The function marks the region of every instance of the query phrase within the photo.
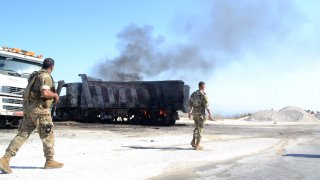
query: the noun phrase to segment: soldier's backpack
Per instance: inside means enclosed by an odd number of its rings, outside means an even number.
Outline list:
[[[193,93],[192,92],[191,99],[190,97],[192,104],[192,105],[194,108],[198,108],[203,107],[204,95],[201,91],[197,91]]]
[[[28,80],[28,84],[26,88],[25,89],[23,96],[23,100],[26,101],[30,101],[30,99],[32,99],[36,98],[36,95],[31,92],[31,90],[33,87],[35,81],[38,75],[42,74],[41,73],[40,71],[36,71],[34,72],[29,76]]]

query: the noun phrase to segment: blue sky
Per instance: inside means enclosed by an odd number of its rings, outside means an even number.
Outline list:
[[[95,66],[100,62],[108,58],[113,58],[119,54],[117,34],[125,27],[130,24],[136,24],[140,26],[148,25],[153,27],[153,35],[165,37],[165,44],[186,43],[194,43],[202,47],[207,55],[214,54],[214,61],[215,67],[204,75],[199,76],[199,80],[207,81],[208,91],[212,108],[215,113],[230,114],[256,111],[262,109],[281,108],[288,105],[296,105],[305,109],[320,110],[319,55],[320,38],[318,34],[320,25],[319,1],[284,1],[294,5],[283,18],[281,12],[267,12],[273,22],[281,18],[280,27],[275,26],[275,33],[271,27],[263,27],[272,24],[262,24],[255,30],[260,31],[264,28],[269,30],[256,33],[255,39],[241,31],[236,31],[242,39],[238,40],[231,39],[231,45],[230,49],[222,49],[220,44],[215,41],[224,41],[224,38],[233,38],[233,36],[224,37],[224,32],[218,32],[218,36],[200,36],[207,33],[206,25],[210,23],[212,16],[216,21],[215,13],[211,14],[212,8],[218,0],[185,0],[181,1],[157,0],[150,1],[144,0],[98,0],[86,1],[82,0],[54,1],[33,0],[27,1],[19,0],[1,1],[1,11],[0,44],[34,51],[56,60],[56,69],[53,75],[56,80],[64,79],[68,82],[79,81],[78,74],[83,73],[94,74]],[[250,7],[251,9],[266,1],[243,0],[240,7],[239,1],[231,0],[226,2],[232,5],[239,14],[229,12],[221,19],[240,16]],[[238,22],[232,19],[228,23],[218,23],[217,29],[224,28],[229,31],[235,29],[240,29]],[[184,76],[193,76],[192,80],[186,80],[194,91],[198,78],[191,72],[187,71]],[[213,10],[223,12],[225,6],[216,6],[221,8]],[[265,8],[274,8],[273,3]],[[169,78],[165,77],[154,77],[154,79]],[[260,12],[253,11],[258,17]],[[277,4],[279,1],[270,1]],[[213,41],[207,41],[210,37]],[[234,48],[232,44],[237,44]]]
[[[174,16],[175,12],[179,7],[180,3],[171,2],[169,7],[162,1],[108,1],[85,1],[81,0],[77,1],[46,1],[36,0],[30,1],[15,0],[1,2],[2,6],[1,15],[5,17],[0,32],[1,44],[9,46],[19,47],[41,53],[46,57],[51,57],[57,60],[57,69],[54,75],[56,79],[62,79],[73,80],[77,79],[77,74],[87,72],[91,69],[94,63],[108,56],[112,56],[117,53],[116,47],[116,34],[125,26],[131,23],[143,24],[152,24],[156,25],[155,32],[160,34],[166,34],[169,28],[170,19]],[[64,75],[68,71],[68,78]]]

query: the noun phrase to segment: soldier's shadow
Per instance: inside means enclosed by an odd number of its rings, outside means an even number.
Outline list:
[[[9,166],[13,169],[45,169],[42,167],[35,167],[21,166]],[[0,171],[0,174],[7,174],[7,173]]]
[[[39,167],[25,166],[9,166],[13,169],[45,169],[43,167]]]
[[[195,150],[192,148],[188,148],[172,147],[152,147],[136,146],[122,146],[125,147],[133,149],[137,149],[148,150],[165,150],[169,151],[182,150]]]
[[[303,158],[320,158],[320,155],[310,154],[286,154],[281,156],[293,157],[297,157],[300,158],[298,157]]]

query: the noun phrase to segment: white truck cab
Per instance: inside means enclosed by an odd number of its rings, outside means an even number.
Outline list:
[[[41,68],[43,62],[42,55],[36,56],[34,52],[22,50],[17,48],[0,47],[0,127],[15,126],[17,125],[19,120],[23,115],[22,107],[23,103],[22,95],[27,85],[29,76],[32,72],[37,71]]]

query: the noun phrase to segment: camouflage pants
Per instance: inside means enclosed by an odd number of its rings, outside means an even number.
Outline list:
[[[5,155],[9,157],[15,156],[18,151],[23,144],[34,130],[37,129],[38,132],[43,143],[43,147],[44,155],[47,159],[53,158],[54,154],[54,143],[53,124],[52,119],[50,115],[40,115],[28,113],[24,113],[24,118],[20,123],[18,131],[18,133],[12,141],[6,150],[6,154]]]
[[[195,115],[194,113],[193,118],[195,124],[195,128],[193,132],[193,136],[196,138],[201,139],[202,137],[202,135],[204,131],[204,125],[205,119],[203,115]]]

